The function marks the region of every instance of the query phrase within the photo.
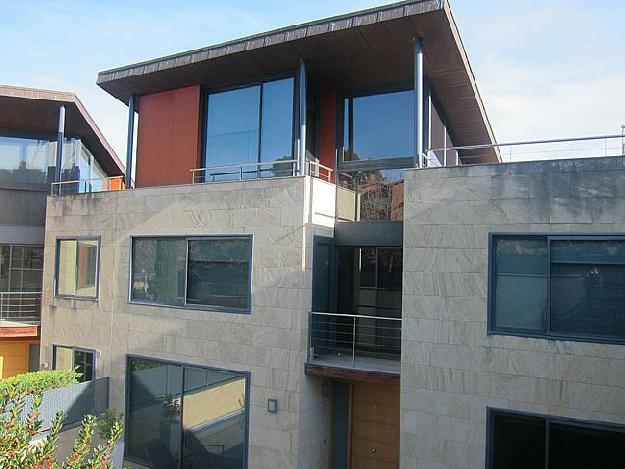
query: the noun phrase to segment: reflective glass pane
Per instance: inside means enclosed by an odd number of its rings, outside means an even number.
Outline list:
[[[184,447],[183,451],[182,468],[243,468],[245,451],[246,417],[246,379],[241,375],[223,371],[209,370],[184,366],[184,393],[182,406],[183,412],[182,418]]]
[[[548,267],[547,240],[543,238],[513,238],[503,237],[495,239],[494,243],[495,253],[495,297],[494,301],[495,313],[495,326],[500,327],[538,330],[543,328],[543,318],[547,308],[547,271]]]
[[[592,335],[625,339],[625,265],[600,264],[596,263],[573,264],[553,263],[551,267],[551,331],[564,334],[583,335]],[[593,256],[600,256],[598,252]]]
[[[133,300],[176,305],[184,305],[184,292],[186,269],[186,240],[182,238],[135,238],[133,242],[132,267],[132,289],[131,296]]]
[[[56,370],[70,370],[74,369],[74,352],[71,348],[55,346],[54,349],[54,361],[55,359],[54,368]]]
[[[210,94],[208,98],[207,113],[206,147],[205,152],[206,159],[205,163],[207,167],[253,163],[258,162],[259,148],[259,121],[260,99],[260,85]],[[212,170],[206,176],[207,180],[231,179],[233,175],[239,177],[238,168]],[[244,171],[251,171],[256,178],[256,166],[244,168]]]
[[[554,240],[551,244],[551,258],[552,262],[583,263],[588,263],[625,264],[625,240]]]
[[[57,293],[61,295],[69,295],[74,296],[76,293],[76,274],[77,260],[76,256],[77,250],[76,248],[77,244],[76,240],[59,240],[58,245],[59,246],[57,264]]]
[[[345,153],[345,160],[363,160],[408,157],[414,156],[414,136],[415,132],[414,117],[414,90],[405,91],[350,98],[351,106],[351,140],[352,146]]]
[[[189,240],[189,248],[187,298],[187,303],[239,308],[244,309],[249,308],[249,283],[250,279],[249,264],[251,245],[250,239],[207,239],[205,240]]]
[[[380,248],[378,260],[378,297],[377,299],[378,315],[388,317],[401,317],[402,285],[403,257],[402,248]]]
[[[261,139],[261,146],[260,161],[267,161],[288,160],[292,159],[293,143],[293,130],[294,82],[292,78],[263,83],[262,100]]]
[[[506,414],[496,414],[493,419],[493,424],[490,428],[492,445],[492,457],[491,469],[543,469],[545,465],[545,422],[544,418]]]
[[[156,469],[177,469],[180,455],[181,437],[181,406],[183,375],[182,366],[143,359],[129,359],[127,388],[128,410],[126,434],[127,452],[129,456],[145,463],[150,467]]]
[[[0,137],[0,181],[7,182],[42,184],[49,180],[49,175],[54,174],[49,171],[49,166],[54,166],[54,161],[55,143],[44,140],[10,137]]]
[[[9,277],[10,255],[10,245],[0,245],[0,292],[8,291],[9,285]]]
[[[97,297],[97,276],[98,250],[99,242],[96,240],[78,240],[78,268],[76,292],[76,296],[87,297]]]
[[[358,171],[339,174],[339,188],[337,188],[337,218],[346,221],[403,221],[404,197],[404,187],[403,170],[399,169],[383,170]]]
[[[78,350],[74,350],[74,366],[77,372],[81,375],[78,379],[79,382],[84,382],[93,380],[94,366],[94,353],[89,351]]]
[[[599,429],[555,423],[551,423],[549,429],[549,469],[585,469],[589,468],[616,469],[623,467],[623,454],[625,454],[625,434],[621,431],[612,431],[605,429]]]

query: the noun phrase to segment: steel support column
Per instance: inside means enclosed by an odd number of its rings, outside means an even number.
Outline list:
[[[126,165],[125,172],[125,183],[126,189],[132,189],[132,164],[133,160],[134,138],[135,110],[135,95],[131,95],[128,102],[128,117],[127,140]]]
[[[306,131],[307,109],[307,80],[306,65],[303,59],[300,58],[299,63],[299,122],[300,126],[298,148],[298,172],[301,176],[306,174]]]
[[[65,119],[65,106],[61,105],[59,109],[58,124],[57,135],[56,158],[55,165],[54,182],[61,182],[62,173],[63,151],[64,141]],[[57,190],[59,194],[61,190],[61,186],[57,184]],[[51,187],[54,188],[54,185]]]
[[[422,39],[416,36],[414,43],[414,97],[415,101],[414,105],[415,119],[415,161],[418,167],[424,167],[423,150],[423,124],[424,88]]]

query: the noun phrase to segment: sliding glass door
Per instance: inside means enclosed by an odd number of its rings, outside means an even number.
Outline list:
[[[246,467],[247,443],[247,374],[242,373],[161,362],[142,358],[128,358],[127,457],[157,469],[197,468],[236,469]]]

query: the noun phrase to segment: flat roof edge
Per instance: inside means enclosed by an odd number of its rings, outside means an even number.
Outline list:
[[[403,1],[295,25],[288,26],[217,44],[153,59],[100,72],[97,78],[96,83],[105,89],[102,85],[108,82],[191,64],[204,61],[239,52],[248,51],[334,31],[387,21],[403,17],[407,17],[444,9],[446,0],[403,0]]]

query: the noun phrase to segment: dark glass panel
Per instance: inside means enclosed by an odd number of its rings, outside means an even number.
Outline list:
[[[506,414],[495,414],[493,418],[493,424],[491,428],[492,448],[492,463],[490,469],[545,469],[545,419],[535,417]]]
[[[91,381],[93,379],[94,365],[94,354],[93,352],[78,350],[74,350],[74,367],[77,372],[81,374],[79,382]]]
[[[244,468],[246,429],[246,378],[238,374],[223,371],[202,369],[184,366],[184,393],[182,405],[183,452],[182,467],[190,469],[212,468],[225,469]]]
[[[259,150],[259,133],[260,85],[210,94],[208,98],[205,161],[207,167],[253,163],[258,162]],[[206,175],[206,180],[232,179],[233,169],[216,170]],[[256,166],[244,168],[244,171],[252,171],[252,176],[256,177]],[[234,176],[239,177],[238,172]]]
[[[8,291],[9,287],[9,277],[10,255],[10,251],[11,249],[9,245],[0,245],[0,292],[4,291]]]
[[[625,450],[625,433],[621,432],[552,423],[549,429],[549,469],[587,469],[591,468],[610,469],[623,469],[623,457]]]
[[[11,137],[0,137],[0,182],[9,182],[25,184],[44,184],[50,181],[49,176],[54,172],[49,170],[50,166],[54,166],[55,143],[45,140]]]
[[[131,296],[133,300],[176,305],[184,305],[184,295],[186,268],[186,252],[187,244],[185,238],[137,238],[133,240],[132,275],[132,289]]]
[[[414,93],[412,89],[405,91],[350,98],[352,122],[351,127],[351,141],[352,145],[345,153],[345,159],[350,161],[406,157],[414,157],[414,136],[415,132],[414,117]]]
[[[207,239],[203,240],[189,240],[189,247],[187,294],[187,303],[245,309],[249,308],[249,282],[250,278],[249,265],[251,246],[250,239]]]
[[[543,238],[511,238],[504,237],[495,239],[494,243],[495,255],[495,326],[500,327],[539,330],[544,328],[543,320],[547,305],[547,273],[548,265],[547,240]]]
[[[142,359],[129,359],[127,388],[128,398],[128,410],[126,434],[127,453],[131,457],[144,462],[154,469],[177,469],[180,455],[181,437],[181,404],[183,380],[183,366]]]
[[[625,265],[579,264],[565,264],[553,263],[551,267],[551,331],[559,334],[584,335],[591,335],[612,338],[625,339]]]
[[[263,83],[262,97],[261,144],[260,161],[291,160],[293,153],[293,122],[294,82],[293,78],[280,80]]]

